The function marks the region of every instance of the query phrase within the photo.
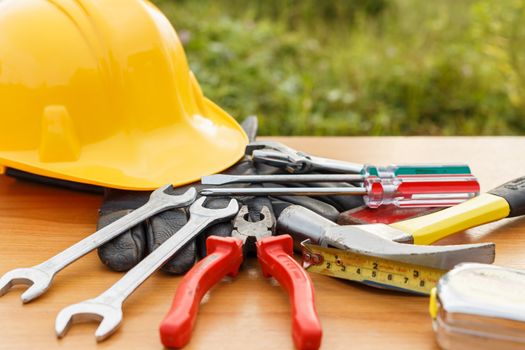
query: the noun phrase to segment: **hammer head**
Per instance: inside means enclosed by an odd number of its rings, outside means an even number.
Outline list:
[[[411,235],[388,225],[378,224],[340,226],[303,207],[291,205],[281,212],[278,221],[279,230],[292,235],[295,240],[302,241],[308,239],[315,244],[323,246],[329,245],[339,249],[347,250],[364,255],[373,256],[419,265],[448,270],[461,262],[473,262],[492,263],[495,255],[495,247],[493,243],[468,244],[445,246],[429,246],[406,244],[411,242]]]

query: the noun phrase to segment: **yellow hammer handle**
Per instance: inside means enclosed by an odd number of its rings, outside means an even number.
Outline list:
[[[413,235],[415,244],[430,244],[449,235],[462,231],[466,229],[487,223],[507,217],[510,212],[510,207],[507,201],[502,197],[486,193],[458,205],[427,215],[395,223],[390,225],[391,226]]]

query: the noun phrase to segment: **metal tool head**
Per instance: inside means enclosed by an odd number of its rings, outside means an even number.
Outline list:
[[[232,237],[241,239],[243,241],[245,253],[254,253],[256,250],[255,242],[264,238],[272,236],[275,224],[274,217],[267,206],[263,206],[260,213],[260,220],[256,221],[250,221],[250,214],[247,206],[245,205],[240,209],[233,222],[233,226]]]
[[[113,305],[97,301],[97,299],[90,299],[79,303],[71,305],[61,310],[57,316],[55,323],[55,330],[57,337],[62,338],[68,331],[72,324],[77,323],[93,321],[101,321],[95,333],[96,341],[102,341],[114,333],[122,322],[123,315],[121,305]]]
[[[298,173],[307,172],[310,168],[311,163],[308,155],[298,151],[279,142],[271,141],[256,141],[249,144],[246,149],[246,154],[251,155],[254,161],[263,163],[281,168],[283,168],[292,173]]]
[[[196,216],[207,217],[212,218],[218,220],[231,217],[238,213],[239,207],[237,200],[231,199],[227,207],[218,209],[210,209],[205,207],[204,204],[207,199],[207,196],[202,196],[191,205],[189,209],[190,217]]]
[[[313,166],[309,156],[304,155],[298,152],[294,154],[287,154],[276,151],[268,150],[265,149],[261,150],[257,150],[253,152],[253,158],[254,162],[260,162],[277,167],[282,168],[291,173],[305,173],[309,172],[313,170]]]
[[[329,246],[366,255],[380,257],[387,259],[442,269],[450,269],[460,262],[475,262],[492,263],[495,255],[495,247],[493,243],[470,244],[445,246],[427,246],[407,244],[411,242],[411,235],[387,225],[382,224],[354,225],[340,226],[301,206],[292,205],[282,211],[278,220],[278,227],[281,232],[290,234],[296,241],[303,241],[309,239],[315,244],[323,246]]]
[[[26,303],[36,298],[46,292],[46,291],[50,286],[54,276],[47,273],[35,267],[31,267],[27,268],[20,268],[14,269],[4,274],[0,279],[0,296],[6,294],[10,289],[12,287],[16,285],[28,285],[29,287],[21,296],[22,303]]]
[[[253,155],[253,151],[265,149],[277,151],[283,154],[294,155],[297,151],[279,142],[275,141],[255,141],[249,143],[246,147],[246,155]]]
[[[154,201],[158,202],[162,201],[173,206],[173,208],[178,207],[182,207],[187,206],[194,202],[197,196],[197,190],[193,187],[189,188],[187,191],[182,194],[178,195],[173,194],[173,186],[168,184],[161,187],[152,192],[150,196],[150,201]]]
[[[303,241],[309,239],[315,244],[325,246],[327,245],[327,233],[334,227],[339,227],[339,225],[308,209],[302,206],[296,205],[290,205],[280,213],[277,224],[279,232],[291,234],[296,241]],[[367,225],[349,225],[341,226],[349,234],[358,235],[363,232],[376,235],[392,241],[403,243],[412,243],[412,235],[387,225],[381,224],[369,224]]]
[[[459,263],[468,262],[493,263],[495,256],[495,243],[486,243],[434,246],[432,245],[415,245],[396,242],[389,238],[374,232],[374,228],[387,225],[377,224],[375,225],[363,225],[333,226],[326,229],[325,236],[325,242],[329,245],[337,248],[354,252],[360,254],[379,257],[391,260],[440,269],[449,270]],[[371,230],[362,230],[364,226],[368,226]]]

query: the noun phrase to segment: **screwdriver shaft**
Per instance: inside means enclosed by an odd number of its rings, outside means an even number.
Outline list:
[[[337,174],[315,174],[303,175],[299,174],[291,175],[286,174],[282,175],[238,175],[216,174],[218,175],[203,176],[200,183],[207,185],[220,185],[238,183],[286,183],[325,182],[360,182],[364,181],[365,177],[361,175]]]
[[[295,196],[315,196],[338,195],[367,195],[367,190],[362,187],[340,187],[324,188],[312,187],[310,188],[210,188],[201,190],[200,194],[204,196],[225,196],[236,195],[259,196],[280,196],[284,195]]]

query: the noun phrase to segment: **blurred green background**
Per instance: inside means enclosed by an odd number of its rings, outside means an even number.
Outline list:
[[[173,23],[184,44],[190,63],[206,95],[238,119],[253,114],[260,116],[261,135],[432,135],[523,134],[525,130],[525,0],[442,0],[438,1],[400,0],[321,1],[315,0],[290,1],[286,0],[249,1],[241,0],[154,0]]]

